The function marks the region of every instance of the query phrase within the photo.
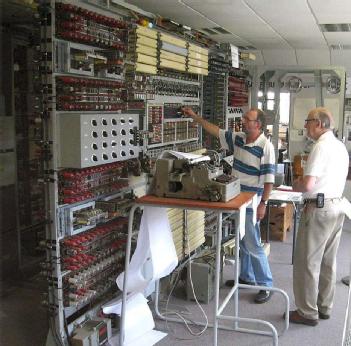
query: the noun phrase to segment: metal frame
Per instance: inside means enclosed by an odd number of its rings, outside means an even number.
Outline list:
[[[347,305],[346,309],[344,325],[343,331],[342,346],[350,346],[351,344],[351,285],[349,282],[348,297]],[[351,264],[350,267],[350,273],[349,280],[351,277]]]
[[[269,322],[257,319],[239,317],[239,296],[238,298],[239,288],[266,290],[277,292],[282,294],[285,301],[285,327],[284,332],[289,328],[289,296],[282,290],[274,287],[258,286],[254,286],[239,284],[239,237],[245,233],[245,214],[247,205],[251,202],[257,205],[257,195],[253,195],[248,201],[243,203],[236,209],[229,211],[237,215],[237,225],[235,233],[235,266],[234,275],[235,285],[230,291],[219,306],[220,257],[222,236],[222,232],[217,230],[222,230],[222,216],[223,212],[228,213],[229,210],[211,207],[210,202],[206,208],[202,205],[189,207],[184,199],[184,205],[172,203],[172,198],[163,198],[162,200],[167,200],[167,204],[162,203],[162,201],[156,202],[137,200],[135,205],[130,209],[125,262],[125,273],[123,283],[123,287],[127,287],[129,264],[131,252],[131,243],[133,222],[135,210],[143,206],[197,210],[208,211],[216,211],[218,217],[217,226],[215,280],[215,301],[213,314],[214,318],[214,323],[209,325],[214,328],[213,339],[213,345],[218,346],[218,328],[240,332],[270,336],[273,338],[273,345],[278,345],[278,334],[276,328]],[[122,302],[121,319],[119,341],[120,346],[124,346],[124,332],[126,308],[127,296],[127,290],[123,289]],[[271,329],[271,332],[261,330],[242,328],[239,326],[239,322],[259,323]],[[160,313],[158,306],[159,290],[159,282],[157,282],[156,289],[155,310],[158,317],[164,320],[178,322],[182,322],[176,318],[166,317]],[[222,314],[226,306],[232,297],[234,301],[234,316],[230,316]],[[233,328],[219,326],[219,320],[227,320],[235,322]],[[205,325],[200,322],[192,322],[198,325]]]
[[[277,146],[278,140],[279,120],[280,116],[278,107],[279,107],[279,95],[283,88],[281,84],[285,76],[292,73],[300,74],[310,74],[314,79],[314,84],[309,86],[314,86],[315,90],[316,106],[319,107],[324,106],[324,99],[325,95],[323,93],[324,88],[322,80],[324,74],[332,74],[339,77],[341,82],[340,92],[337,94],[340,106],[339,107],[339,119],[338,134],[339,140],[346,136],[346,128],[344,118],[344,106],[345,84],[345,72],[344,68],[333,66],[299,67],[293,66],[288,66],[285,68],[278,68],[270,66],[265,66],[263,67],[257,67],[253,68],[253,76],[254,74],[252,93],[252,106],[257,107],[258,101],[257,94],[259,90],[261,82],[261,76],[265,75],[265,81],[263,87],[265,92],[268,89],[270,80],[274,82],[275,101],[274,110],[272,111],[268,111],[268,113],[277,115],[273,120],[273,142],[277,158],[278,149]],[[303,143],[303,136],[301,136],[301,141],[291,140],[290,135],[288,149],[289,157],[299,151],[299,148],[296,143]],[[289,134],[293,130],[292,125],[293,108],[292,95],[291,92],[290,101],[290,105]]]
[[[269,243],[270,223],[269,225],[270,217],[270,212],[271,204],[278,204],[280,205],[284,203],[289,203],[293,205],[294,209],[294,214],[293,219],[294,217],[293,236],[292,253],[292,257],[291,264],[293,264],[294,260],[294,254],[296,242],[297,226],[297,217],[298,209],[302,204],[303,206],[303,201],[301,200],[300,202],[282,199],[269,199],[267,205],[268,210],[267,211],[267,217],[266,238],[266,242]]]

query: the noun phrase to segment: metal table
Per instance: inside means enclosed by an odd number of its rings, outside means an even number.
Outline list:
[[[221,230],[222,228],[222,213],[235,213],[237,220],[235,234],[235,244],[236,248],[235,261],[235,270],[234,274],[235,284],[219,306],[220,255],[222,236],[222,231],[217,231],[216,237],[216,256],[215,279],[215,299],[213,312],[214,320],[214,324],[209,326],[214,327],[213,345],[217,346],[218,328],[241,332],[272,336],[274,345],[278,345],[278,334],[275,327],[269,322],[257,319],[239,317],[238,308],[239,303],[238,298],[238,293],[239,287],[258,290],[268,290],[277,292],[282,294],[285,300],[285,327],[284,331],[288,329],[289,323],[289,296],[282,290],[274,287],[258,286],[254,286],[239,284],[239,239],[245,234],[245,219],[246,207],[252,202],[257,206],[257,197],[255,193],[243,192],[229,202],[212,202],[186,199],[164,198],[148,195],[137,199],[130,211],[129,219],[125,266],[125,271],[123,287],[127,287],[128,271],[130,258],[131,246],[132,228],[134,213],[137,208],[144,206],[152,207],[175,208],[191,210],[213,211],[217,212],[218,218],[217,230]],[[124,332],[127,295],[127,291],[123,289],[120,332],[120,346],[124,345]],[[247,322],[258,323],[272,329],[269,331],[243,328],[239,327],[239,322]],[[230,316],[221,314],[232,296],[234,303],[234,316]],[[180,319],[163,316],[158,310],[158,300],[157,298],[155,306],[158,317],[179,323]],[[234,322],[233,328],[223,327],[219,326],[219,320],[229,320]],[[203,322],[193,322],[198,325],[203,325]],[[157,285],[156,295],[159,291],[159,286]]]

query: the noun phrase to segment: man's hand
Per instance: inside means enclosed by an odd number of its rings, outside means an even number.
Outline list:
[[[188,116],[195,120],[198,116],[199,117],[192,109],[193,108],[187,107],[182,107],[182,111],[184,115]]]
[[[203,127],[203,129],[212,135],[218,138],[219,136],[219,127],[216,125],[212,124],[204,119],[199,115],[194,112],[191,107],[182,107],[182,111],[184,115],[191,118],[198,124]]]
[[[317,177],[308,175],[306,175],[306,176],[298,178],[299,179],[294,180],[293,185],[293,189],[294,191],[303,192],[307,192],[312,190],[316,183],[316,181]]]
[[[298,177],[298,178],[294,180],[292,186],[294,191],[300,191],[302,187],[303,183],[303,177]]]
[[[259,203],[257,209],[257,220],[262,220],[264,218],[266,210],[266,205],[263,203]]]

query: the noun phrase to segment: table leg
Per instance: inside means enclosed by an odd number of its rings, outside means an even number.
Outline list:
[[[270,239],[270,204],[268,200],[267,206],[268,210],[267,211],[267,218],[266,235],[266,243],[269,243]]]
[[[215,293],[214,316],[214,341],[213,346],[217,346],[218,330],[218,318],[217,318],[219,303],[219,286],[221,266],[221,253],[222,231],[222,212],[217,213],[217,226],[216,249],[216,254],[215,277]]]
[[[297,206],[295,206],[294,213],[294,222],[293,233],[293,237],[292,254],[292,265],[294,262],[294,254],[296,242],[297,223]]]
[[[131,245],[132,231],[134,215],[135,210],[140,206],[136,205],[133,205],[131,209],[129,214],[128,231],[127,241],[126,246],[125,265],[123,281],[122,303],[121,312],[120,335],[119,341],[119,345],[122,346],[124,345],[125,317],[126,312],[127,294],[127,289],[128,272],[130,259],[131,249]]]

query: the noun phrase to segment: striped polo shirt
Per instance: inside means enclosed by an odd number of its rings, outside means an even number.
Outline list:
[[[263,133],[252,143],[246,144],[246,135],[245,133],[220,130],[219,137],[222,148],[233,152],[234,161],[232,175],[240,179],[241,189],[242,192],[256,192],[259,197],[262,196],[263,192],[264,183],[274,183],[275,171],[275,155],[274,148],[271,142],[265,137]]]

